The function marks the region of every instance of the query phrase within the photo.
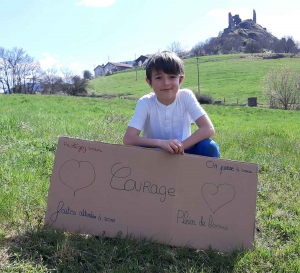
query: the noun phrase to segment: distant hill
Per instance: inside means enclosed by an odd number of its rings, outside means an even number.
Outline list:
[[[276,53],[298,53],[299,50],[291,37],[279,39],[266,30],[267,29],[256,23],[256,13],[253,9],[253,19],[249,19],[243,20],[237,15],[232,16],[230,12],[228,15],[228,27],[221,32],[218,37],[211,38],[206,44],[202,45],[204,55],[216,54],[241,53],[239,52],[250,53],[274,52]]]
[[[233,42],[239,43],[239,46],[246,47],[248,43],[254,42],[258,43],[265,49],[273,49],[275,44],[279,42],[279,39],[273,35],[260,25],[256,23],[250,19],[242,21],[237,25],[234,30],[230,31],[224,31],[222,35],[218,39],[220,44],[222,45],[227,43],[231,44]]]

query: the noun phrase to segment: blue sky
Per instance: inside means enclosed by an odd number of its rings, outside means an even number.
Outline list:
[[[235,0],[209,0],[205,1],[199,0],[1,0],[0,7],[0,46],[9,49],[16,47],[21,47],[31,56],[40,61],[42,68],[46,69],[54,66],[58,68],[68,68],[79,74],[85,69],[92,70],[98,65],[109,61],[113,62],[130,61],[143,54],[148,54],[167,49],[170,44],[175,41],[180,42],[183,47],[191,48],[196,44],[211,37],[216,37],[218,33],[228,26],[228,12],[240,15],[241,19],[252,19],[252,10],[256,9],[257,23],[264,27],[278,38],[285,36],[292,36],[296,41],[300,41],[300,0],[253,0],[249,1]]]

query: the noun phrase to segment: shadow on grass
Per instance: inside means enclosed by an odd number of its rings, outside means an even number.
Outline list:
[[[247,251],[236,251],[229,253],[221,253],[211,249],[203,251],[194,249],[187,247],[173,247],[156,243],[148,239],[142,238],[134,238],[131,236],[112,238],[101,237],[68,233],[61,231],[48,228],[40,228],[42,229],[28,230],[22,235],[12,238],[1,239],[2,258],[0,258],[0,266],[1,272],[116,272],[120,273],[125,272],[236,272],[236,264],[246,255]],[[29,271],[34,269],[39,271]]]

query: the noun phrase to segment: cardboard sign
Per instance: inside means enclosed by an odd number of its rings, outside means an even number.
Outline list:
[[[45,218],[45,224],[67,231],[114,237],[118,234],[132,234],[138,237],[145,236],[161,243],[177,246],[190,246],[196,248],[206,249],[210,246],[221,251],[230,251],[237,248],[251,249],[253,247],[256,203],[256,194],[258,178],[258,164],[247,163],[192,155],[175,155],[159,150],[125,146],[61,137],[58,144],[49,191],[48,202]]]

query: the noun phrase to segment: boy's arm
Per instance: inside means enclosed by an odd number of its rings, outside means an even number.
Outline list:
[[[184,152],[183,146],[177,139],[171,140],[152,139],[148,138],[140,137],[140,133],[141,131],[135,128],[128,126],[123,139],[123,143],[126,145],[139,146],[144,147],[148,147],[152,148],[159,147],[173,154],[175,153],[179,153],[183,154]]]
[[[198,129],[189,137],[183,141],[182,142],[184,149],[184,150],[189,148],[199,142],[205,139],[213,137],[215,133],[215,130],[213,125],[210,119],[207,114],[205,114],[197,119],[195,122],[198,127]]]

